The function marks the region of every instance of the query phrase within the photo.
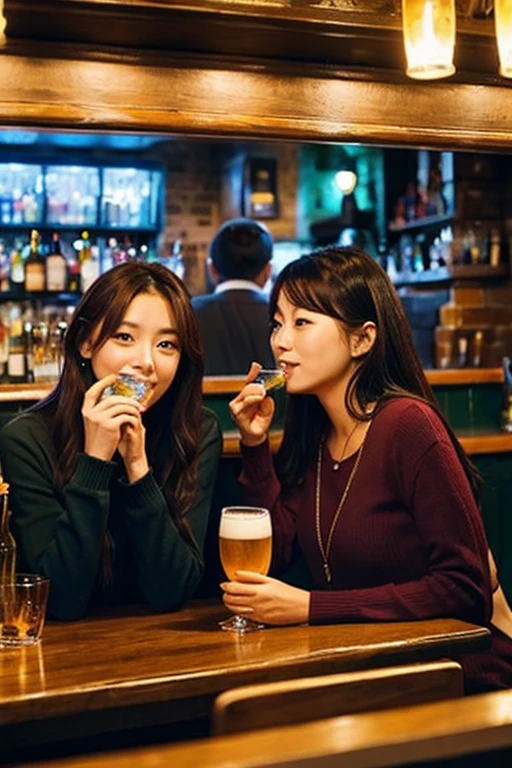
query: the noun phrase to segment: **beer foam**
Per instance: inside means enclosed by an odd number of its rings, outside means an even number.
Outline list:
[[[225,538],[243,540],[261,539],[271,537],[271,529],[270,516],[268,515],[241,512],[233,513],[228,512],[221,516],[219,535],[221,538]]]

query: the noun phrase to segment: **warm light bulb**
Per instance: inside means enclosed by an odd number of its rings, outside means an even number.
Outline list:
[[[451,75],[456,71],[453,62],[453,56],[455,40],[455,0],[402,0],[403,22],[403,32],[407,63],[406,73],[409,77],[417,79],[438,79]]]
[[[6,42],[5,41],[5,37],[4,33],[6,24],[6,20],[4,16],[4,0],[0,0],[0,43]]]
[[[351,194],[354,190],[356,186],[357,182],[357,176],[354,171],[346,170],[342,170],[337,172],[335,176],[335,181],[336,185],[341,192],[345,195]]]
[[[494,0],[494,5],[495,27],[500,63],[500,74],[505,77],[512,78],[512,4],[511,0]]]

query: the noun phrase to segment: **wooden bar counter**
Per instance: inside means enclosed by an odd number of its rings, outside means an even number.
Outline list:
[[[426,371],[427,380],[434,387],[468,387],[482,385],[501,385],[503,378],[502,368],[477,369],[430,370]],[[498,428],[469,427],[455,430],[466,453],[473,455],[512,452],[512,434],[501,433]],[[0,405],[17,404],[21,409],[46,396],[51,388],[52,384],[41,383],[37,384],[12,385],[6,384],[0,385]],[[242,389],[246,378],[241,375],[232,376],[205,377],[203,381],[203,393],[207,404],[217,398],[224,399],[224,411],[227,407],[226,402]],[[224,427],[224,440],[223,453],[224,457],[236,457],[240,454],[238,433],[236,429],[231,429]],[[283,432],[277,427],[270,436],[273,452],[277,451]]]
[[[0,763],[5,750],[11,756],[18,748],[118,730],[164,723],[189,722],[209,716],[213,699],[220,692],[237,685],[368,668],[458,655],[487,648],[491,643],[488,629],[451,619],[408,622],[327,625],[268,628],[244,637],[221,631],[216,623],[227,615],[219,599],[195,602],[174,614],[155,614],[142,610],[120,610],[70,623],[48,622],[40,645],[16,649],[0,648]]]

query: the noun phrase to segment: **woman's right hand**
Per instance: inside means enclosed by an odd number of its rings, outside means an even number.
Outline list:
[[[258,363],[252,363],[246,378],[246,384],[239,394],[229,403],[230,412],[240,431],[242,443],[248,446],[253,447],[263,443],[266,439],[275,410],[275,404],[272,398],[267,395],[263,386],[252,382],[262,368]]]
[[[135,428],[141,423],[141,414],[144,409],[136,400],[123,396],[110,396],[100,401],[100,396],[104,389],[115,381],[116,375],[112,374],[103,378],[91,386],[85,393],[81,410],[84,426],[84,452],[89,455],[105,461],[110,461],[118,448],[122,435],[122,427],[128,424]]]

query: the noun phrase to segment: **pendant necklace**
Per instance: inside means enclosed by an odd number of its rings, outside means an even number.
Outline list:
[[[353,467],[351,471],[328,532],[327,541],[325,547],[322,538],[320,523],[320,495],[321,475],[324,439],[321,440],[319,447],[317,466],[315,496],[315,526],[317,542],[322,559],[325,578],[327,583],[330,585],[332,580],[332,573],[328,562],[332,545],[333,536],[340,514],[349,492],[359,466],[369,426],[368,425],[361,444],[358,450],[357,456]],[[353,429],[345,443],[345,447],[354,431]],[[334,466],[333,469],[337,469],[343,458],[337,463],[338,467]]]
[[[334,461],[332,468],[335,472],[338,470],[345,456],[346,451],[349,443],[352,437],[360,422],[356,421],[354,426],[348,435],[346,439],[344,444],[342,453],[340,461]]]

